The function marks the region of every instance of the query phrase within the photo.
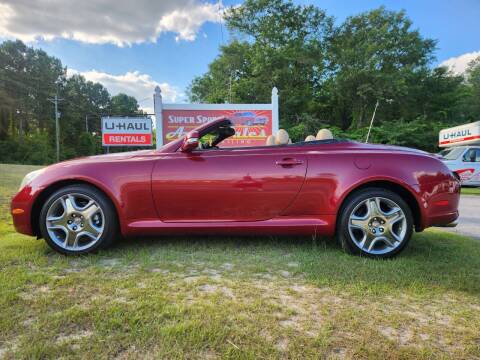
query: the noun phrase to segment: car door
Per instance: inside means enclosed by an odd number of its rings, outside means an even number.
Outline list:
[[[178,152],[167,154],[162,154],[156,162],[152,175],[152,191],[159,218],[166,222],[245,221],[253,221],[271,219],[281,214],[292,202],[300,190],[305,178],[307,167],[307,158],[293,146],[198,150],[189,153]]]

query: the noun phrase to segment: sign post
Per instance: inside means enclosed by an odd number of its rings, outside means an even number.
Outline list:
[[[162,102],[161,89],[158,85],[155,87],[154,100],[154,110],[156,121],[156,148],[159,149],[163,144],[163,129],[162,110],[163,112],[162,106]]]
[[[279,128],[279,117],[278,96],[278,90],[275,86],[274,88],[273,86],[271,99],[272,109],[272,134],[276,134],[278,132]]]
[[[154,95],[154,111],[156,119],[156,147],[159,148],[164,144],[182,137],[187,133],[202,124],[223,117],[229,118],[233,123],[236,133],[233,137],[225,140],[222,144],[229,146],[255,146],[264,145],[268,136],[277,133],[279,128],[278,95],[278,91],[276,87],[272,88],[271,104],[165,104],[162,102],[161,89],[157,85]]]

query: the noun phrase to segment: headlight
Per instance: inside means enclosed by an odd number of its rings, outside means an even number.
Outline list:
[[[20,185],[19,191],[20,190],[25,186],[30,183],[34,179],[44,171],[43,167],[42,169],[36,170],[29,173],[24,177]]]

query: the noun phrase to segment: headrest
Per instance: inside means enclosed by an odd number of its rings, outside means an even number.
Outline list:
[[[305,142],[314,141],[316,140],[316,137],[312,135],[308,135],[305,139]]]
[[[280,129],[277,133],[275,139],[275,144],[278,145],[285,145],[289,143],[289,136],[286,130],[282,129]]]
[[[318,131],[316,138],[316,140],[329,140],[333,139],[333,135],[331,131],[327,129],[322,129]]]
[[[269,146],[275,145],[275,136],[271,135],[269,135],[266,140],[266,145]]]

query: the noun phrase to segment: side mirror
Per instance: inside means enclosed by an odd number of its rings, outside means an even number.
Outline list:
[[[190,152],[195,149],[199,146],[199,135],[197,131],[190,131],[185,137],[181,147],[181,151],[184,152]]]

